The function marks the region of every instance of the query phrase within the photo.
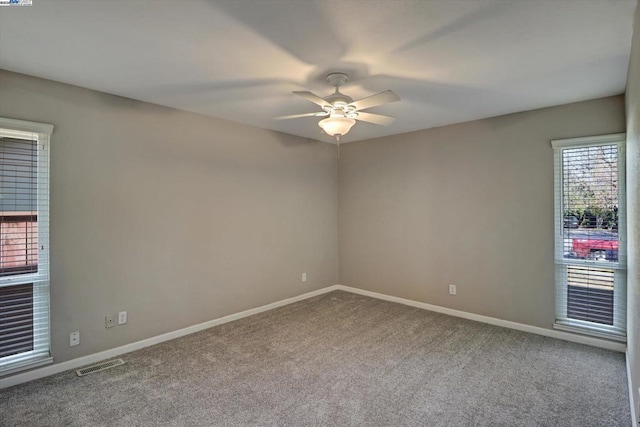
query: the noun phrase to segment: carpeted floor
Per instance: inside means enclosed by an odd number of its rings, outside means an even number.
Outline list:
[[[445,426],[631,426],[624,355],[613,352],[469,321],[341,291],[337,291],[121,356],[127,364],[84,377],[67,372],[0,391],[0,426]]]

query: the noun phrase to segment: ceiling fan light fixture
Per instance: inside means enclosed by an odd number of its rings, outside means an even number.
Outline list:
[[[328,135],[333,136],[339,135],[342,136],[348,133],[351,128],[356,123],[356,119],[345,117],[330,117],[320,121],[318,124]]]

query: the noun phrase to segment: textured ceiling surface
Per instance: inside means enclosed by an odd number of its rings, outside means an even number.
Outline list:
[[[360,122],[341,141],[348,142],[623,93],[625,86],[636,0],[566,0],[544,1],[518,0],[225,0],[140,0],[120,1],[34,0],[33,6],[0,7],[0,68],[154,103],[328,142],[332,140],[317,127],[318,118],[274,120],[281,115],[319,111],[317,106],[290,93],[295,90],[309,90],[324,97],[333,91],[323,78],[331,71],[347,72],[351,79],[341,90],[355,100],[390,88],[403,100],[367,111],[398,117],[388,128]]]

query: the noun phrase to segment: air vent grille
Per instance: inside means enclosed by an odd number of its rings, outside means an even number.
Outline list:
[[[122,359],[115,359],[111,360],[102,362],[76,370],[76,374],[79,376],[82,376],[101,371],[117,366],[121,365],[125,363]]]

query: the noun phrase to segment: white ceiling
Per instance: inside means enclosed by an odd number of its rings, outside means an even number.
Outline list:
[[[345,71],[352,77],[342,91],[356,99],[390,88],[403,100],[367,111],[398,117],[388,128],[360,122],[342,139],[343,143],[623,93],[625,86],[636,0],[307,0],[136,0],[122,1],[34,0],[32,7],[0,7],[0,68],[221,118],[329,142],[331,138],[321,133],[316,117],[279,121],[274,116],[319,111],[317,106],[290,93],[294,90],[309,90],[323,97],[332,91],[323,78],[330,71]]]

